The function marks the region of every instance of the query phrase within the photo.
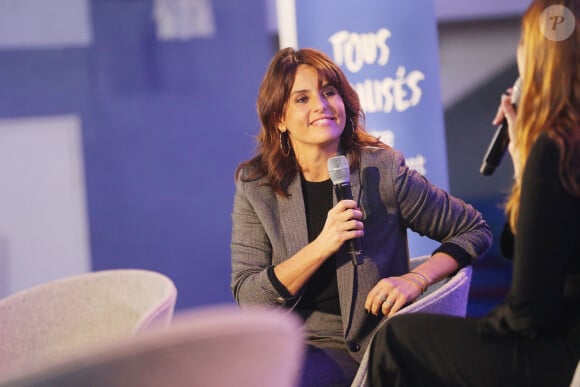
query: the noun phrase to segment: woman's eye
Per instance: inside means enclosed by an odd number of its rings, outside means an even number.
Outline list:
[[[327,98],[329,98],[335,96],[337,92],[333,89],[330,89],[326,91],[322,94]]]
[[[296,99],[296,102],[299,103],[303,103],[307,102],[307,98],[303,96],[304,97],[300,97]]]

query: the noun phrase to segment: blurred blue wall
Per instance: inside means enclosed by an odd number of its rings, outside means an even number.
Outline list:
[[[161,40],[157,38],[152,1],[95,0],[90,2],[93,41],[87,47],[38,49],[4,49],[0,51],[0,118],[46,116],[73,112],[81,116],[92,268],[96,270],[112,268],[136,267],[162,271],[174,280],[179,292],[178,307],[233,301],[229,288],[231,212],[234,189],[234,169],[239,162],[251,156],[258,127],[255,106],[257,88],[273,51],[271,34],[266,31],[266,18],[263,0],[245,0],[241,2],[222,0],[210,1],[216,31],[213,35],[185,40]]]

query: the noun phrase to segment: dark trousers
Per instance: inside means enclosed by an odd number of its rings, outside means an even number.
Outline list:
[[[569,386],[578,361],[570,352],[564,342],[557,338],[548,339],[538,338],[534,339],[506,336],[498,338],[484,338],[476,330],[477,320],[438,315],[416,314],[408,314],[394,317],[378,331],[371,344],[369,364],[369,381],[371,386],[468,386],[472,387],[481,386]]]

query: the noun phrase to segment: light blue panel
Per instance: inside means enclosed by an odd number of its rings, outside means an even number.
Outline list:
[[[72,47],[86,47],[92,41],[92,28],[90,22],[90,5],[89,0],[1,0],[0,5],[0,49],[10,48],[15,49],[38,49]]]

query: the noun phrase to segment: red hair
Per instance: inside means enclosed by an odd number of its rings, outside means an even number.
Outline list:
[[[580,196],[580,20],[580,0],[537,0],[532,2],[522,18],[521,44],[523,43],[525,67],[522,71],[522,92],[515,125],[516,134],[513,140],[518,156],[514,161],[519,170],[523,170],[531,149],[538,136],[545,133],[553,139],[560,149],[561,158],[559,168],[560,178],[564,187],[572,194]],[[570,37],[561,41],[549,40],[539,29],[540,14],[550,5],[562,5],[571,10],[575,17],[575,30]],[[506,203],[506,210],[512,230],[516,230],[521,190],[521,180],[516,180]]]

